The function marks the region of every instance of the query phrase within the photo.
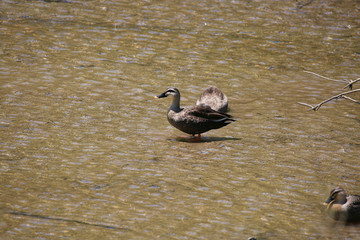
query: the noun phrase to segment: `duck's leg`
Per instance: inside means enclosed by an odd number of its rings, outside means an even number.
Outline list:
[[[197,137],[195,137],[195,133],[194,135],[193,133],[191,138],[189,138],[190,143],[191,142],[201,142],[201,136],[199,133]]]

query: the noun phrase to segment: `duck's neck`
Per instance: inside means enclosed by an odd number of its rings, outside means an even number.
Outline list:
[[[177,113],[181,111],[180,106],[180,95],[175,95],[177,96],[173,96],[172,103],[170,107],[169,106],[169,111],[171,110]]]

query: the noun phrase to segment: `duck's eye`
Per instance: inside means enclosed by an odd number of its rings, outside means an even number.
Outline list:
[[[335,192],[331,195],[331,199],[335,199],[339,192]]]

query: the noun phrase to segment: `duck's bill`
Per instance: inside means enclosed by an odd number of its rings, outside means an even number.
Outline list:
[[[167,97],[165,93],[167,92],[165,92],[159,95],[153,97],[155,98],[162,98]]]
[[[331,197],[331,196],[323,203],[327,205],[328,204],[333,200]]]

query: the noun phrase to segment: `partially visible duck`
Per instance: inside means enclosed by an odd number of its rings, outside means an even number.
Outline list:
[[[196,105],[206,105],[212,108],[213,110],[218,111],[223,113],[227,112],[228,108],[228,100],[226,96],[221,90],[214,86],[211,86],[205,90],[197,101]]]
[[[232,116],[227,114],[216,111],[212,109],[208,106],[202,105],[190,106],[182,108],[180,106],[180,91],[176,88],[170,87],[163,93],[154,98],[164,98],[168,96],[172,96],[173,97],[171,106],[169,108],[167,114],[167,118],[170,124],[176,128],[186,133],[193,135],[198,134],[198,141],[202,140],[200,134],[208,131],[213,129],[217,129],[225,126],[235,121]]]
[[[334,219],[346,222],[360,222],[360,195],[346,195],[345,190],[339,186],[335,188],[330,191],[330,196],[326,202],[327,206],[326,210],[329,216]]]

